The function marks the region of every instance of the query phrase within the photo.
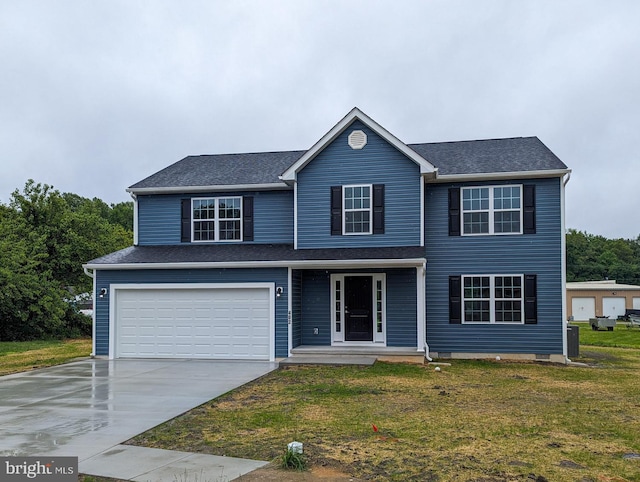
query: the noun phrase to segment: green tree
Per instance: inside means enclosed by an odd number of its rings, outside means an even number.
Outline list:
[[[640,284],[640,236],[637,240],[611,239],[570,229],[566,234],[567,276],[567,281],[576,281],[599,280],[607,278],[616,280],[621,283],[634,284]]]
[[[70,193],[61,194],[51,186],[29,180],[22,191],[14,190],[8,207],[0,204],[0,338],[4,340],[36,338],[48,336],[66,336],[86,329],[87,323],[68,301],[72,297],[70,293],[80,293],[91,289],[92,281],[83,274],[82,263],[130,245],[132,241],[132,232],[126,228],[126,216],[134,210],[124,202],[115,209],[97,198],[89,199]]]
[[[24,220],[2,205],[0,217],[0,340],[22,340],[62,335],[64,330],[66,307],[64,300],[65,293],[51,277],[51,273],[46,267],[47,252],[44,237],[26,228]]]

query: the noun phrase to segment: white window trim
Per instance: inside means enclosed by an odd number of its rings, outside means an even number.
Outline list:
[[[524,274],[474,274],[470,275],[461,275],[461,324],[486,325],[494,324],[503,325],[525,325],[525,311]],[[495,277],[509,277],[513,278],[518,277],[521,279],[521,297],[519,298],[521,303],[521,320],[518,322],[496,322],[496,315],[495,304],[497,300],[495,296]],[[464,287],[465,278],[475,278],[477,277],[489,277],[489,282],[490,296],[489,300],[490,320],[486,322],[465,321],[465,301],[471,301],[479,299],[469,299],[465,298]],[[497,301],[513,301],[517,298],[507,299],[502,298]]]
[[[200,197],[191,199],[191,242],[196,243],[209,243],[216,242],[227,243],[238,242],[242,241],[244,237],[243,230],[243,198],[240,196],[220,196],[216,197]],[[219,224],[221,220],[219,217],[219,199],[238,199],[240,202],[240,214],[239,218],[225,218],[224,221],[233,220],[238,220],[240,227],[240,235],[239,239],[230,239],[220,240],[220,233]],[[194,205],[195,201],[203,201],[214,200],[215,204],[214,211],[216,216],[212,219],[200,219],[196,220],[193,215],[194,211]],[[214,221],[214,240],[195,240],[195,223],[202,221]]]
[[[515,185],[500,185],[474,186],[462,187],[460,190],[460,230],[461,236],[486,236],[493,235],[498,236],[519,235],[523,235],[523,185],[513,184]],[[520,223],[520,228],[519,232],[507,232],[495,233],[494,215],[496,212],[511,211],[515,211],[515,209],[502,209],[498,210],[494,209],[494,189],[497,188],[509,188],[517,187],[520,191],[520,204],[519,211]],[[488,210],[464,210],[464,190],[481,189],[483,188],[489,189],[489,206]],[[489,212],[489,217],[488,221],[489,225],[489,232],[485,233],[464,233],[464,213],[473,213],[477,212]]]
[[[387,331],[386,314],[386,273],[340,273],[338,274],[331,274],[330,278],[331,282],[331,342],[332,346],[338,345],[342,346],[349,345],[369,345],[374,344],[378,346],[386,346],[386,335]],[[372,313],[373,335],[373,342],[369,341],[345,341],[344,337],[345,331],[345,318],[344,307],[345,285],[345,277],[351,277],[354,276],[366,276],[372,278]],[[382,281],[382,333],[377,332],[377,321],[376,317],[377,313],[376,298],[377,281]],[[341,328],[340,332],[336,332],[336,301],[336,281],[340,281],[341,290],[340,311]]]
[[[371,235],[373,232],[373,184],[354,184],[350,185],[342,185],[342,234],[348,236]],[[369,209],[353,209],[347,210],[345,207],[345,192],[347,188],[357,188],[359,187],[363,188],[365,187],[369,188]],[[346,212],[364,212],[369,211],[369,232],[356,232],[350,233],[346,232]]]

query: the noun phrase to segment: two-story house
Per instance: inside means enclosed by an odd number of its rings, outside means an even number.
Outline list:
[[[109,357],[277,359],[299,353],[423,354],[427,357],[511,357],[566,361],[566,341],[564,281],[564,188],[570,170],[536,137],[407,145],[355,107],[307,151],[189,156],[128,188],[134,200],[135,245],[87,263],[84,270],[94,278],[94,355]]]

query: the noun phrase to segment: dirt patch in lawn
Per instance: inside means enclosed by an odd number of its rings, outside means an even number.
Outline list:
[[[307,471],[301,471],[284,470],[272,465],[270,465],[240,477],[236,480],[242,482],[338,482],[358,482],[362,479],[357,479],[335,468],[319,466],[312,467]]]

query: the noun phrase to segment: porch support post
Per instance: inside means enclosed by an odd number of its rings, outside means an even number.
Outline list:
[[[426,278],[426,263],[423,263],[423,265],[416,268],[416,295],[417,317],[417,352],[426,352],[426,356],[428,357],[428,346],[426,342],[426,292],[425,288]]]
[[[288,347],[287,356],[289,357],[291,356],[292,344],[292,269],[289,265],[288,270],[288,279],[287,294],[288,306],[287,318],[288,340]]]

